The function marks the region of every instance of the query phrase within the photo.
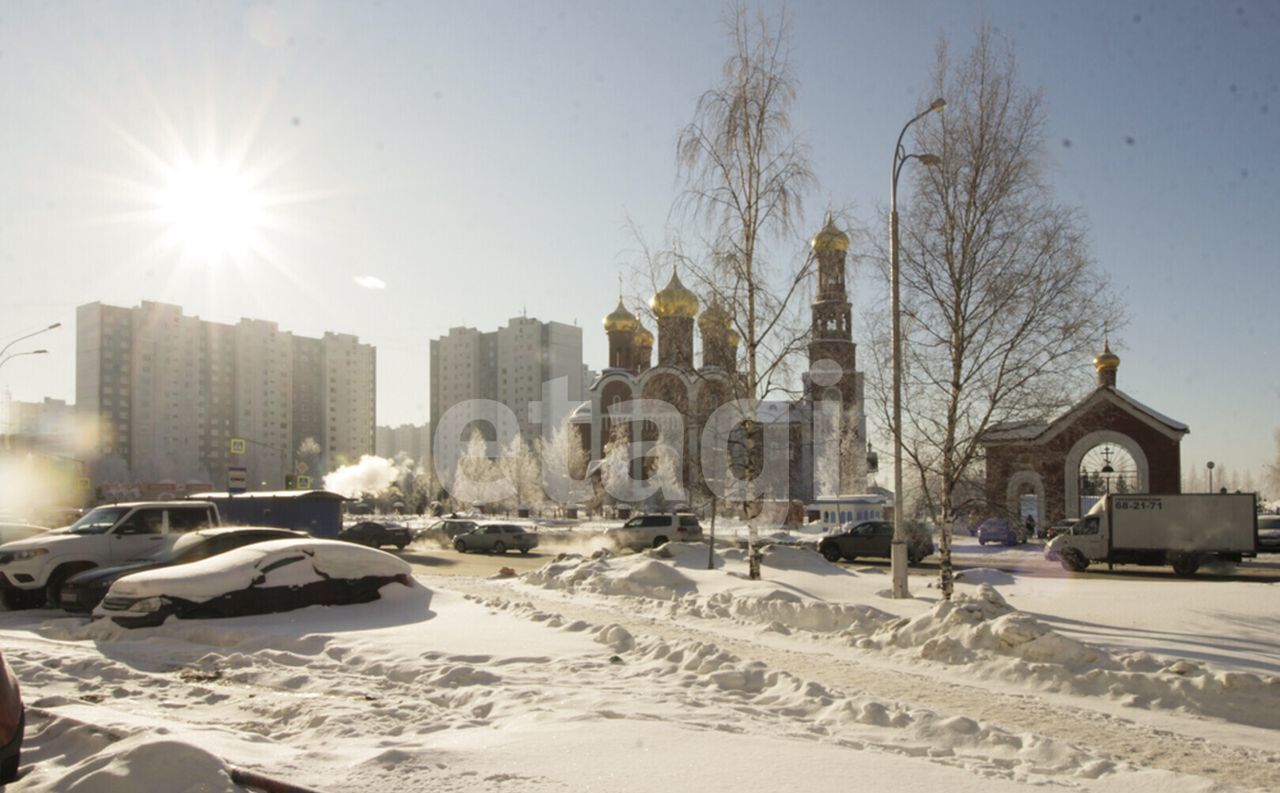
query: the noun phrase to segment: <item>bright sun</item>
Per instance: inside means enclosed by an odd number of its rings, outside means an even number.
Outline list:
[[[185,257],[212,262],[242,257],[259,246],[258,233],[264,221],[265,203],[249,176],[230,165],[211,159],[193,161],[185,158],[170,169],[158,198],[157,215],[166,228],[166,241],[181,251]]]

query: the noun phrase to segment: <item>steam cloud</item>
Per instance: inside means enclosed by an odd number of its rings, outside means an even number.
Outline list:
[[[351,498],[356,498],[364,494],[375,494],[384,490],[399,479],[402,472],[393,460],[371,455],[363,455],[357,464],[344,466],[324,477],[324,486],[326,490]]]

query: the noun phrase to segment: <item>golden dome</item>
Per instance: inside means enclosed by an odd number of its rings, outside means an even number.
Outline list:
[[[633,342],[637,347],[645,347],[652,348],[654,341],[654,337],[652,333],[641,324],[637,323],[637,328],[634,333]]]
[[[673,266],[671,279],[665,287],[651,298],[650,306],[656,317],[674,317],[693,318],[697,313],[699,305],[697,297],[681,283]]]
[[[635,316],[626,309],[620,295],[618,304],[614,311],[604,318],[603,323],[606,333],[622,332],[627,333],[632,333],[640,326]]]
[[[837,251],[844,252],[848,250],[850,241],[848,235],[836,227],[832,216],[828,212],[825,225],[811,241],[811,246],[815,252]]]
[[[1105,370],[1114,370],[1118,368],[1121,359],[1109,349],[1109,341],[1104,341],[1104,351],[1094,358],[1094,364],[1096,371],[1101,372]]]
[[[729,314],[721,305],[718,300],[713,299],[711,303],[698,318],[699,328],[705,332],[709,330],[727,330],[732,322],[732,318]]]
[[[735,330],[729,329],[727,336],[727,340],[730,346],[736,348],[740,342],[740,336]]]

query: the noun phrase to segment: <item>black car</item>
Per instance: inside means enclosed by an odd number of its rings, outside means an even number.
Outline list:
[[[412,533],[407,527],[392,523],[383,523],[372,521],[364,521],[347,528],[340,533],[338,539],[363,545],[374,548],[380,548],[386,545],[393,545],[402,550],[412,541]]]
[[[869,521],[856,524],[848,523],[826,537],[819,543],[818,550],[828,561],[834,562],[843,559],[852,561],[859,557],[890,558],[894,529],[891,523],[883,521]],[[926,530],[915,528],[907,531],[907,551],[909,564],[916,564],[934,551],[932,538]]]
[[[88,570],[70,577],[59,590],[59,604],[64,610],[74,613],[90,613],[101,601],[113,583],[123,576],[136,572],[198,561],[250,544],[271,540],[306,538],[307,534],[286,529],[258,527],[205,528],[180,537],[171,549],[152,557],[124,564]]]

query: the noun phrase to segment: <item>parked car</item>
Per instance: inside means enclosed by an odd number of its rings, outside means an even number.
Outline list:
[[[538,545],[538,536],[515,523],[482,523],[471,531],[457,536],[454,540],[453,546],[458,552],[479,551],[498,553],[505,553],[507,549],[515,549],[525,554]]]
[[[700,542],[703,538],[703,531],[696,516],[689,513],[659,513],[641,515],[630,518],[622,527],[606,529],[604,533],[606,538],[619,547],[639,550],[658,547],[668,542]]]
[[[0,546],[0,592],[7,607],[13,609],[37,607],[47,602],[56,608],[62,584],[71,576],[88,569],[114,563],[118,564],[167,550],[184,533],[222,524],[216,505],[203,501],[114,503],[96,508],[67,528],[48,532]]]
[[[1012,546],[1025,543],[1027,538],[1022,527],[1013,525],[1007,520],[999,518],[988,518],[979,524],[976,535],[980,545],[997,542]]]
[[[818,544],[818,550],[828,561],[835,562],[841,559],[852,561],[859,557],[890,558],[894,530],[892,523],[884,521],[866,521],[858,523],[849,522],[827,536]],[[931,534],[922,528],[912,527],[907,531],[907,548],[908,562],[914,565],[935,551]]]
[[[1259,515],[1257,519],[1257,548],[1259,553],[1280,553],[1280,515]]]
[[[0,544],[25,539],[45,533],[50,530],[48,528],[32,524],[17,522],[0,522]]]
[[[107,618],[126,628],[160,625],[171,615],[182,619],[229,617],[288,611],[315,605],[336,605],[368,602],[379,599],[381,588],[392,583],[413,587],[410,564],[392,554],[347,542],[316,539],[290,539],[255,543],[198,562],[129,574],[117,580],[94,612],[95,618]]]
[[[102,600],[113,583],[123,576],[142,571],[199,561],[253,543],[283,539],[300,539],[308,536],[303,532],[267,527],[231,527],[203,529],[181,536],[170,550],[161,552],[150,557],[118,565],[92,569],[72,576],[63,583],[59,596],[59,606],[71,613],[90,613]]]
[[[25,711],[16,677],[0,651],[0,786],[13,781],[17,778],[20,763],[20,752],[25,730]]]
[[[338,539],[363,545],[374,548],[379,548],[386,545],[393,545],[402,550],[413,540],[411,532],[407,527],[393,523],[385,523],[373,521],[363,521],[345,529],[340,533]]]
[[[469,519],[452,517],[435,520],[425,527],[414,532],[414,539],[432,539],[450,541],[460,535],[474,530],[478,525],[477,521]]]

